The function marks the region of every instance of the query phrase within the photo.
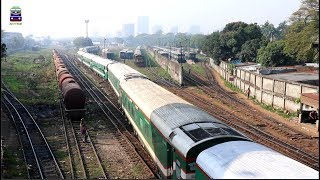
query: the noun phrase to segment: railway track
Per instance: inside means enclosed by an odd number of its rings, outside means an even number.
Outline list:
[[[88,133],[88,137],[89,141],[85,144],[83,141],[80,133],[79,122],[73,122],[66,118],[62,110],[62,103],[60,103],[60,110],[62,114],[64,128],[65,136],[67,144],[67,149],[69,158],[70,170],[70,178],[73,179],[109,179],[108,175],[105,171],[102,165],[100,158],[97,154],[96,148],[95,147],[91,140],[89,132]]]
[[[296,140],[310,139],[298,133],[293,132],[283,125],[279,129],[279,123],[269,117],[263,117],[269,122],[263,123],[261,121],[261,114],[253,114],[254,111],[249,105],[228,93],[219,86],[212,75],[209,68],[206,65],[205,70],[208,80],[203,79],[201,75],[196,73],[184,73],[184,78],[189,85],[194,85],[212,98],[217,99],[224,104],[232,107],[246,116],[250,118],[255,119],[257,123],[254,125],[249,124],[232,113],[220,108],[209,100],[200,96],[193,91],[185,89],[177,85],[173,86],[169,83],[163,82],[163,78],[159,77],[156,73],[150,70],[151,74],[155,78],[157,83],[161,84],[166,88],[179,95],[190,102],[206,111],[212,115],[225,122],[229,125],[242,132],[255,141],[265,145],[292,158],[317,170],[319,170],[319,159],[317,156],[307,153],[303,150],[284,141],[274,137],[274,135],[260,129],[267,126],[270,128],[274,129],[279,133],[287,135],[288,139]]]
[[[1,83],[3,90],[4,98],[2,101],[8,109],[15,124],[20,137],[24,155],[27,166],[28,174],[29,179],[42,179],[47,178],[64,179],[64,177],[54,155],[53,154],[49,145],[41,130],[29,112],[25,107],[13,94],[6,86],[3,81]]]
[[[212,75],[206,67],[206,74],[212,80],[208,83],[203,80],[199,74],[189,76],[185,74],[184,79],[188,81],[190,84],[194,84],[206,94],[212,98],[219,99],[222,103],[232,107],[246,116],[256,121],[256,124],[250,124],[245,121],[241,118],[234,115],[234,113],[222,110],[212,103],[206,99],[202,98],[195,94],[191,92],[187,95],[181,93],[182,96],[208,112],[218,118],[244,133],[254,140],[263,144],[292,158],[317,170],[319,170],[319,158],[314,155],[307,153],[303,150],[284,141],[274,137],[273,135],[263,129],[269,128],[274,129],[279,133],[285,134],[288,138],[297,141],[299,140],[310,139],[298,133],[292,131],[287,127],[283,125],[279,129],[279,123],[275,120],[269,117],[264,117],[260,114],[251,113],[255,111],[249,106],[240,100],[224,91],[213,79]],[[208,86],[209,83],[211,86]]]
[[[2,99],[1,102],[2,107],[6,107],[1,110],[7,110],[7,113],[9,113],[9,116],[6,117],[9,117],[12,121],[16,131],[17,136],[18,134],[19,143],[20,147],[23,147],[21,148],[22,152],[23,158],[25,165],[25,169],[28,169],[27,159],[25,155],[26,155],[24,151],[22,138],[21,136],[22,134],[18,132],[18,126],[14,120],[15,117],[14,116],[12,111],[9,111],[9,109],[8,104],[6,104]],[[27,175],[26,175],[28,179],[30,179],[30,175],[28,171],[27,170]],[[3,160],[3,149],[2,149],[1,148],[1,153],[2,159],[0,160]],[[1,142],[2,144],[2,139]],[[2,145],[1,147],[2,148]]]
[[[134,135],[132,128],[129,124],[123,113],[101,90],[88,78],[71,62],[68,56],[64,56],[64,61],[70,72],[71,72],[88,95],[98,106],[107,119],[105,120],[106,126],[112,133],[126,153],[130,158],[133,163],[142,163],[146,174],[150,174],[149,178],[153,178],[157,176],[157,171],[156,166],[147,152],[142,146],[139,141]]]

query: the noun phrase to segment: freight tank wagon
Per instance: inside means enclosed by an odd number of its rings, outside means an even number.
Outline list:
[[[62,93],[65,111],[67,117],[74,121],[78,121],[85,116],[85,95],[83,91],[79,85],[75,80],[66,67],[58,52],[55,50],[53,50],[53,57],[56,70],[56,74],[58,83]]]

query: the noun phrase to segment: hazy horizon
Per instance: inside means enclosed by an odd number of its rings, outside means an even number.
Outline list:
[[[208,34],[218,30],[222,30],[226,24],[231,22],[242,21],[246,23],[256,23],[261,25],[268,21],[276,27],[282,22],[288,19],[292,13],[298,10],[301,4],[301,0],[270,0],[266,1],[248,0],[169,0],[156,1],[148,0],[137,0],[133,1],[127,0],[108,1],[102,0],[79,1],[73,0],[69,0],[65,1],[61,0],[3,0],[1,8],[1,20],[2,30],[9,32],[20,32],[25,36],[31,34],[35,36],[48,36],[55,38],[85,36],[85,20],[89,18],[89,37],[94,35],[103,36],[110,34],[115,35],[117,31],[121,31],[123,24],[135,24],[135,33],[137,30],[137,20],[138,16],[149,16],[149,34],[152,33],[153,26],[161,25],[165,34],[174,26],[178,26],[179,32],[187,32],[192,25],[200,25],[200,32],[204,34]],[[10,9],[13,5],[21,7],[22,25],[10,25]]]

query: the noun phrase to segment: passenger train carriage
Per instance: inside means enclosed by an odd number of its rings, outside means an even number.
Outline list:
[[[122,106],[139,136],[158,165],[161,171],[163,176],[167,178],[175,173],[183,178],[194,178],[196,156],[204,149],[208,148],[215,144],[233,140],[248,140],[244,136],[228,127],[218,120],[201,110],[150,81],[143,78],[136,78],[125,80],[120,83],[121,90],[120,97]]]
[[[259,144],[253,142],[234,141],[230,142],[225,142],[209,148],[200,153],[197,159],[196,177],[200,179],[258,179],[309,179],[314,179],[319,175],[317,171],[310,168],[271,149]]]
[[[139,46],[135,49],[134,56],[134,57],[136,65],[140,66],[141,67],[145,66],[141,51],[141,46]]]
[[[146,76],[126,65],[112,60],[100,58],[78,51],[79,60],[88,64],[90,68],[95,68],[103,78],[109,81],[119,98],[119,101],[125,113],[139,138],[146,148],[157,165],[160,175],[164,178],[184,179],[215,178],[226,178],[230,177],[243,178],[287,178],[289,173],[302,178],[318,178],[318,172],[300,163],[270,149],[264,146],[255,143],[243,135],[202,110],[198,108],[149,80]],[[274,164],[277,169],[284,169],[284,171],[275,171]],[[256,166],[260,166],[259,170],[251,165]],[[304,169],[298,172],[295,168]],[[290,167],[287,164],[294,166]]]

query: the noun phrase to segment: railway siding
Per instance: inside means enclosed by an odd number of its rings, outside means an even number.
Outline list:
[[[96,87],[91,80],[90,80],[74,65],[70,63],[66,65],[73,69],[71,71],[77,80],[86,91],[87,95],[90,97],[89,100],[94,105],[99,107],[94,113],[88,112],[90,115],[89,119],[95,119],[95,121],[91,121],[91,126],[95,128],[89,131],[94,131],[91,140],[96,145],[98,152],[102,154],[101,159],[107,170],[111,170],[111,172],[108,171],[110,178],[131,178],[133,177],[138,178],[154,178],[154,175],[146,165],[144,159],[150,158],[146,152],[142,159],[141,155],[142,151],[146,151],[142,148],[137,148],[142,145],[139,143],[133,143],[139,141],[134,136],[132,131],[129,127],[126,119],[115,104],[111,103],[112,102],[106,95],[101,92],[100,88]],[[98,130],[97,127],[102,126],[106,127],[103,131],[110,131],[110,134],[116,141],[119,146],[111,146],[120,152],[111,155],[115,156],[118,155],[122,157],[116,157],[117,161],[112,161],[115,157],[111,158],[111,160],[105,158],[111,156],[110,151],[104,151],[101,149],[108,148],[107,144],[100,145],[100,137],[94,132],[99,132],[99,134],[105,134]],[[72,56],[63,56],[65,62],[73,62],[68,58]],[[115,96],[114,92],[107,92],[107,94]],[[103,141],[108,142],[108,138]],[[129,140],[127,139],[130,137],[134,137]],[[92,73],[92,70],[86,72]],[[122,155],[126,153],[126,157]]]

